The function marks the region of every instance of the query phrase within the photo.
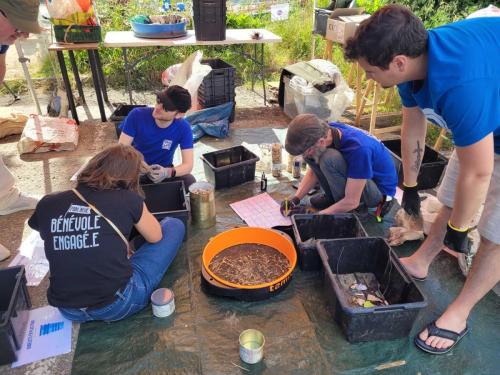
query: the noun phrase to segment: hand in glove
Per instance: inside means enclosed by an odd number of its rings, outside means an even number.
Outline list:
[[[163,166],[156,164],[154,164],[150,166],[150,173],[149,171],[148,176],[154,183],[158,183],[164,180],[164,179],[172,177],[172,174],[174,169],[169,167],[161,167]]]
[[[418,192],[417,185],[410,187],[403,184],[403,189],[402,206],[406,213],[412,216],[416,217],[421,215],[420,208],[420,203],[421,205],[420,198]]]
[[[283,200],[280,206],[280,211],[283,216],[290,216],[294,214],[301,213],[303,212],[297,212],[301,210],[302,208],[305,213],[305,208],[302,206],[300,206],[300,200],[298,197],[294,196],[294,197]]]
[[[468,229],[463,230],[455,227],[449,222],[448,222],[446,234],[444,240],[444,245],[450,249],[458,252],[468,254],[470,249],[469,242],[468,233]]]

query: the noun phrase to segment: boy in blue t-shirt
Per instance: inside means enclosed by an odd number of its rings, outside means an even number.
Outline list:
[[[417,347],[432,354],[444,354],[451,350],[468,332],[467,319],[472,309],[480,299],[500,281],[498,266],[500,262],[500,206],[500,49],[500,17],[473,18],[453,23],[427,31],[421,21],[407,8],[397,5],[389,5],[380,9],[369,18],[361,23],[354,36],[346,43],[345,54],[347,59],[357,61],[366,72],[366,76],[386,87],[397,85],[403,105],[402,140],[402,153],[404,177],[404,192],[402,204],[406,212],[416,216],[420,215],[420,202],[416,182],[423,155],[427,120],[450,131],[456,146],[438,192],[438,198],[443,206],[433,224],[428,237],[412,256],[400,260],[414,278],[421,281],[426,277],[431,263],[445,245],[463,258],[469,250],[468,232],[471,222],[484,202],[484,209],[478,225],[481,241],[471,269],[461,292],[439,319],[429,324],[414,340]]]
[[[141,183],[152,182],[156,183],[166,180],[183,180],[186,190],[195,180],[191,173],[194,159],[193,152],[193,137],[190,124],[183,117],[191,106],[191,96],[187,90],[179,86],[173,85],[162,91],[157,93],[157,102],[154,108],[148,107],[142,107],[133,109],[123,122],[119,143],[133,146],[143,154],[145,163],[149,166],[147,175],[142,177]],[[174,166],[173,161],[174,153],[178,146],[181,150],[181,164]]]
[[[302,180],[295,195],[282,204],[282,212],[290,207],[286,214],[296,213],[300,201],[318,182],[324,192],[313,196],[309,201],[314,208],[321,210],[319,214],[330,214],[348,212],[360,208],[377,207],[382,208],[395,194],[398,179],[394,163],[389,152],[381,142],[371,135],[359,129],[340,123],[333,123],[329,124],[312,114],[303,114],[295,117],[288,126],[285,144],[286,151],[292,155],[302,155],[310,168]]]

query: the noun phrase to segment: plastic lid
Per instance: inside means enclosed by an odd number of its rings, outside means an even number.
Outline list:
[[[151,298],[151,302],[155,305],[165,305],[169,303],[173,300],[174,296],[173,291],[168,288],[159,288],[152,293]]]

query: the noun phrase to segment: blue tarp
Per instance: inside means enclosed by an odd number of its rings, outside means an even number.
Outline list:
[[[233,110],[234,102],[229,102],[221,105],[197,111],[186,116],[186,120],[190,123],[193,133],[193,141],[196,142],[206,134],[218,138],[225,138],[229,132],[229,118]]]

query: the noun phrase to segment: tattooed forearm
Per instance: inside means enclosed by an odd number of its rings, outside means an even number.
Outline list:
[[[412,152],[415,154],[416,158],[414,165],[412,168],[415,172],[418,172],[420,167],[423,155],[423,151],[424,151],[420,145],[420,141],[417,141],[417,146],[415,150]]]

